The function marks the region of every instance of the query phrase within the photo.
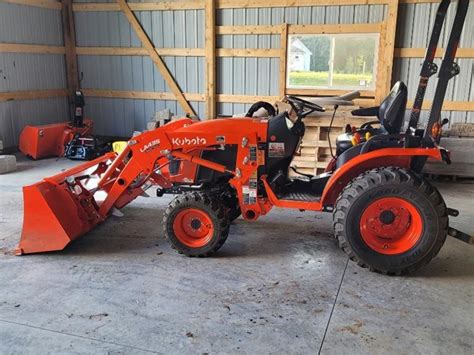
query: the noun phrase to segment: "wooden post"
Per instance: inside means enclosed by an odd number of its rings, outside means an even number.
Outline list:
[[[72,5],[72,0],[62,0],[62,20],[63,34],[65,49],[66,59],[67,75],[67,79],[68,89],[71,95],[74,91],[79,89],[79,80],[77,58],[76,54],[75,37],[75,29],[73,12]]]
[[[7,3],[22,5],[35,7],[48,9],[57,10],[61,10],[62,6],[61,2],[59,2],[52,0],[0,0],[0,2]]]
[[[286,95],[287,73],[287,69],[288,35],[288,24],[283,24],[281,29],[280,48],[279,78],[279,93],[281,99]]]
[[[118,5],[127,18],[142,44],[157,67],[160,73],[175,96],[180,105],[186,114],[192,116],[196,115],[193,109],[184,96],[181,90],[166,66],[164,62],[156,50],[153,44],[147,35],[136,17],[125,0],[117,0]]]
[[[215,87],[216,79],[216,35],[215,12],[215,0],[206,0],[205,5],[205,44],[206,66],[206,114],[208,119],[212,119],[216,117],[216,85]]]
[[[388,7],[386,18],[382,26],[380,35],[379,52],[379,58],[378,62],[376,88],[375,94],[376,104],[380,104],[391,89],[392,79],[392,73],[394,57],[395,41],[399,0],[389,0],[387,5]]]

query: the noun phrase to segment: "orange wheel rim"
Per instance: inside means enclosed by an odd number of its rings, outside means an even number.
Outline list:
[[[173,223],[173,228],[175,236],[182,244],[192,248],[199,248],[205,246],[211,240],[214,233],[214,227],[209,214],[201,210],[193,208],[188,208],[180,211],[176,216]]]
[[[363,240],[371,249],[381,254],[392,255],[404,253],[408,251],[415,246],[420,239],[423,231],[423,220],[419,211],[414,205],[405,199],[394,197],[385,197],[377,200],[371,203],[363,212],[360,221],[360,232]]]

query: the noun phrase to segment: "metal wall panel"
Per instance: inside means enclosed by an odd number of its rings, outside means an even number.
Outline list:
[[[218,25],[259,25],[288,23],[293,24],[324,24],[381,22],[387,9],[384,5],[359,6],[327,6],[280,8],[224,9],[217,10],[216,19]],[[79,61],[80,71],[84,73],[83,87],[122,90],[169,91],[164,81],[149,58],[145,57],[116,57],[80,56]],[[217,92],[223,94],[248,95],[278,95],[279,75],[279,58],[217,58]],[[135,12],[156,47],[179,48],[204,48],[204,10],[180,10],[172,11]],[[89,106],[93,106],[95,121],[99,120],[98,129],[99,133],[106,133],[109,126],[114,130],[114,134],[130,134],[132,129],[140,130],[155,111],[167,107],[179,115],[183,113],[176,101],[125,100],[96,98],[88,100]],[[77,46],[141,46],[139,42],[124,16],[119,12],[79,12],[75,14]],[[205,60],[201,57],[165,57],[165,62],[183,91],[194,93],[205,93]],[[280,35],[223,35],[217,37],[217,46],[224,48],[280,48]],[[245,112],[250,105],[245,104],[219,103],[217,113],[227,115]],[[205,114],[203,103],[191,103],[201,117]],[[147,118],[141,121],[138,116],[143,113]],[[139,110],[135,116],[131,114],[132,109]],[[91,0],[82,0],[76,2],[96,2]]]
[[[217,9],[216,20],[218,25],[260,25],[288,23],[293,24],[343,24],[374,23],[383,21],[388,7],[382,5],[359,5],[355,6],[315,6],[280,8]],[[123,90],[170,91],[149,57],[115,57],[81,56],[79,60],[80,69],[84,74],[83,87]],[[217,92],[223,94],[248,95],[278,95],[279,58],[217,58]],[[170,11],[136,12],[145,29],[157,47],[204,48],[204,10],[180,10]],[[158,110],[167,107],[177,114],[183,113],[175,101],[132,100],[89,98],[88,109],[93,112],[100,133],[129,134],[135,129],[143,129],[146,121]],[[140,46],[139,41],[123,15],[119,12],[80,12],[75,14],[78,46]],[[396,47],[425,47],[433,22],[437,4],[400,4]],[[165,62],[185,92],[205,93],[205,60],[201,57],[166,57]],[[222,35],[217,37],[217,46],[224,48],[280,48],[280,35]],[[468,101],[474,99],[473,78],[474,59],[463,59],[459,61],[463,74],[451,82],[446,100]],[[408,85],[411,99],[415,94],[421,59],[395,59],[393,79],[403,79]],[[460,46],[472,47],[474,35],[474,8],[471,6]],[[217,113],[227,115],[246,112],[248,104],[219,103]],[[474,121],[474,113],[454,112],[447,114],[456,122]],[[192,103],[200,116],[204,115],[204,103]],[[434,79],[427,92],[427,100],[433,96]],[[455,6],[451,6],[448,24],[452,22]],[[76,0],[76,2],[98,2],[97,0]],[[445,43],[448,33],[445,29],[442,38]],[[100,2],[115,2],[112,0],[101,0]]]
[[[63,55],[37,54],[0,53],[0,92],[29,90],[56,89],[65,88],[67,85],[65,67],[65,59]]]
[[[5,3],[0,3],[0,42],[9,43],[41,44],[46,45],[63,45],[61,15],[60,11],[35,7]]]
[[[396,47],[403,48],[425,48],[428,42],[435,17],[438,4],[401,4],[399,8],[396,42]],[[474,97],[474,89],[472,83],[474,79],[474,59],[467,58],[465,59],[456,59],[461,69],[461,74],[450,81],[445,100],[450,101],[472,101]],[[409,90],[409,98],[414,98],[419,80],[419,74],[423,58],[399,58],[395,59],[393,79],[405,81]],[[470,6],[466,19],[460,43],[460,48],[474,48],[474,6]],[[440,41],[441,47],[446,47],[456,8],[456,3],[453,3],[448,10],[447,19],[444,26]],[[459,122],[474,122],[474,113],[458,112],[443,112],[443,117],[450,118],[450,123]],[[437,81],[436,75],[430,80],[425,98],[430,101],[433,97]],[[421,122],[426,122],[429,112],[423,111],[421,117]],[[438,58],[436,62],[439,66],[442,60]]]
[[[166,92],[170,91],[156,67],[149,57],[133,56],[79,56],[79,69],[83,74],[82,88]],[[176,101],[165,101],[95,98],[89,98],[87,110],[92,110],[98,133],[120,135],[129,135],[135,130],[144,130],[147,122],[155,112],[166,108],[179,115],[184,113]],[[143,11],[135,12],[145,30],[157,48],[204,48],[204,10],[179,10],[177,11]],[[123,46],[142,47],[140,42],[124,15],[119,12],[79,12],[75,14],[77,46]],[[201,57],[163,57],[166,65],[183,91],[191,93],[203,93],[205,85],[205,60]],[[204,107],[202,103],[190,102],[199,116],[204,116]]]
[[[63,55],[2,53],[0,57],[0,92],[51,89],[61,89],[67,86],[66,80],[65,59]],[[49,45],[63,45],[61,15],[60,11],[6,3],[0,3],[0,43],[11,43]],[[32,100],[25,100],[0,103],[0,138],[4,143],[4,147],[12,147],[18,145],[18,136],[25,124],[44,124],[62,121],[68,118],[68,109],[67,98],[55,98],[54,99]]]
[[[292,24],[335,24],[374,23],[383,21],[387,6],[381,5],[359,6],[329,6],[273,8],[229,9],[217,10],[217,25],[262,25],[287,23]],[[218,58],[217,63],[218,80],[217,85],[217,92],[225,94],[260,95],[278,95],[279,87],[279,58]],[[280,35],[220,35],[217,39],[217,46],[225,48],[280,48]],[[236,113],[244,113],[251,104],[242,104],[220,103],[217,110],[218,114],[230,115]]]

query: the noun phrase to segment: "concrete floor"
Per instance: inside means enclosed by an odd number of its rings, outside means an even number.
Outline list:
[[[216,257],[200,259],[180,256],[161,237],[161,216],[169,198],[140,198],[124,209],[125,217],[113,217],[63,252],[19,257],[9,255],[19,239],[22,221],[22,185],[29,184],[75,163],[64,160],[49,159],[37,162],[21,160],[18,172],[0,176],[0,353],[194,353],[344,353],[435,353],[472,354],[474,350],[474,247],[449,238],[438,257],[412,277],[389,277],[371,273],[349,261],[332,238],[330,215],[277,210],[255,223],[238,220],[232,225],[229,239]],[[473,234],[474,184],[440,184],[439,188],[450,206],[461,209],[461,215],[451,224]]]

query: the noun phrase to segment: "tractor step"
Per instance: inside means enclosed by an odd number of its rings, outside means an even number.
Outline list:
[[[285,193],[279,194],[278,197],[281,200],[302,201],[309,202],[318,202],[320,199],[321,195],[306,191],[301,191],[296,190],[294,191],[289,191]]]

